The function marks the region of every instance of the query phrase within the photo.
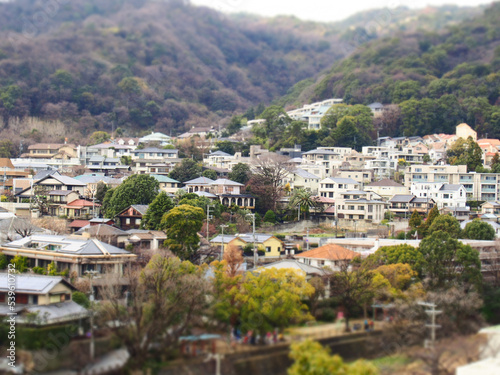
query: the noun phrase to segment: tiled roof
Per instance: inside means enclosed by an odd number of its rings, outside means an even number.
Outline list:
[[[184,182],[185,185],[199,185],[206,184],[206,185],[210,184],[215,181],[209,178],[203,176]]]
[[[16,293],[39,294],[46,294],[58,284],[63,281],[63,277],[57,276],[33,275],[18,274],[15,278],[16,286]],[[0,273],[0,291],[8,291],[8,273]],[[69,286],[71,284],[65,283]]]
[[[347,249],[339,245],[335,244],[326,244],[326,245],[307,251],[295,256],[297,258],[309,258],[329,260],[348,260],[353,259],[359,256],[358,253]]]
[[[403,185],[396,182],[392,180],[388,179],[384,179],[379,181],[373,182],[367,185],[368,186],[385,186],[400,187],[404,187]]]
[[[403,195],[399,194],[401,195],[394,195],[389,201],[389,202],[396,203],[409,203],[414,197],[414,195]]]
[[[69,227],[74,228],[82,228],[90,224],[90,221],[86,220],[74,220],[73,222],[69,224]]]

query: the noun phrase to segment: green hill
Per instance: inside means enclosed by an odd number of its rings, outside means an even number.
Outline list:
[[[348,104],[368,104],[374,102],[398,104],[381,118],[374,121],[382,135],[420,135],[437,132],[454,132],[454,127],[461,122],[466,122],[477,130],[480,136],[500,137],[500,3],[495,3],[480,16],[449,27],[440,32],[417,31],[401,33],[396,37],[387,37],[371,41],[361,46],[349,57],[335,64],[318,79],[314,81],[301,82],[289,92],[294,93],[279,103],[285,105],[300,102],[310,102],[333,97],[343,98]]]
[[[24,144],[43,141],[57,142],[67,137],[69,142],[85,142],[82,138],[97,130],[121,129],[124,134],[137,135],[154,129],[174,135],[196,126],[224,126],[235,113],[240,113],[261,103],[267,104],[290,92],[296,99],[305,87],[313,91],[309,98],[328,97],[334,92],[354,101],[366,98],[361,85],[336,84],[349,59],[331,71],[326,79],[313,87],[314,77],[348,54],[361,43],[387,33],[391,28],[386,26],[380,30],[363,29],[367,16],[380,21],[380,11],[368,12],[345,22],[328,24],[302,21],[293,17],[265,18],[247,15],[227,16],[207,8],[193,6],[182,0],[158,1],[151,0],[63,1],[18,0],[0,4],[0,119],[1,135],[17,144],[22,140]],[[423,27],[433,30],[461,19],[474,11],[458,8],[437,10]],[[403,28],[414,28],[419,22],[409,20],[409,11],[397,8],[390,22],[398,32]],[[428,37],[431,43],[442,37],[432,35]],[[418,18],[428,12],[413,11]],[[382,64],[390,57],[377,58]],[[18,118],[30,120],[18,122]]]

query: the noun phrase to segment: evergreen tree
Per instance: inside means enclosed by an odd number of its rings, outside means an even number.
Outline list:
[[[169,211],[175,206],[172,200],[165,192],[161,192],[153,201],[149,206],[147,211],[142,220],[141,225],[143,228],[151,230],[159,230],[161,225],[161,221],[164,215]]]

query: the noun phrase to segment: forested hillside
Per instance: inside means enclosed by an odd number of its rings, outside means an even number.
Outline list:
[[[300,21],[290,18],[274,22],[258,19],[250,20],[243,25],[213,10],[193,6],[183,1],[95,0],[65,2],[50,10],[43,1],[21,0],[0,5],[0,23],[2,30],[0,38],[0,112],[7,127],[10,118],[16,116],[32,116],[72,123],[72,130],[87,134],[98,129],[111,130],[112,126],[135,130],[155,129],[176,134],[195,126],[217,125],[220,119],[259,103],[268,103],[298,81],[316,74],[343,55],[335,47],[339,39],[332,26]]]
[[[314,77],[367,41],[387,32],[390,28],[364,30],[359,28],[368,16],[381,25],[381,15],[388,11],[375,11],[342,23],[326,24],[307,22],[291,17],[264,18],[246,15],[227,16],[210,9],[193,6],[182,0],[159,1],[149,0],[101,0],[70,1],[17,0],[0,4],[0,124],[3,128],[1,135],[17,144],[22,140],[24,144],[43,141],[60,141],[65,137],[71,142],[85,142],[85,137],[97,130],[119,129],[126,134],[135,135],[154,130],[176,135],[194,126],[224,126],[235,113],[242,113],[260,103],[267,104],[285,94],[295,84],[301,80],[301,85],[294,87],[297,92],[314,82]],[[443,7],[443,12],[434,10],[429,23],[422,22],[423,27],[434,29],[450,22],[456,22],[474,11]],[[391,11],[391,18],[384,20],[397,29],[414,28],[417,23],[409,18],[408,9],[398,8]],[[327,80],[315,89],[315,98],[331,96],[336,67]],[[428,16],[428,10],[412,11],[413,17]],[[47,121],[56,123],[53,132]],[[351,100],[361,100],[362,92]]]
[[[443,32],[416,31],[371,41],[361,47],[347,59],[335,64],[323,77],[311,84],[300,82],[292,91],[296,93],[284,100],[292,105],[300,97],[304,102],[336,97],[344,98],[348,104],[368,104],[374,102],[397,104],[375,123],[382,135],[421,135],[436,132],[452,133],[459,122],[466,122],[477,130],[480,136],[500,137],[500,3],[495,3],[479,17],[449,27]]]

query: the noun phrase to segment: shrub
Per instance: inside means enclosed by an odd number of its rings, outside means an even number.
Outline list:
[[[276,223],[276,216],[274,212],[275,211],[269,210],[265,213],[264,220],[263,218],[264,222],[269,223]]]
[[[32,270],[34,273],[42,275],[46,275],[46,272],[44,268],[42,267],[33,267]]]
[[[76,291],[72,293],[72,300],[76,303],[86,308],[89,308],[90,306],[90,302],[88,298],[85,293],[78,291]]]

